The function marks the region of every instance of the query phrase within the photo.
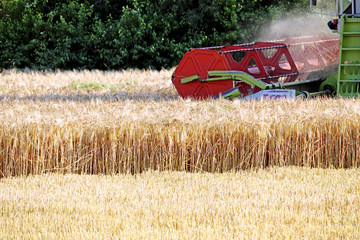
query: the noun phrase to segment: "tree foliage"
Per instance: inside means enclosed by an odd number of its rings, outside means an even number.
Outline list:
[[[191,1],[159,0],[152,1],[138,0],[63,0],[59,1],[39,0],[2,0],[0,4],[0,68],[22,68],[27,67],[37,69],[113,69],[136,68],[167,68],[175,66],[189,47],[196,47],[240,43],[254,40],[261,25],[266,21],[271,20],[273,16],[296,6],[307,10],[307,1],[274,1],[254,0],[250,1],[242,0],[205,0]]]

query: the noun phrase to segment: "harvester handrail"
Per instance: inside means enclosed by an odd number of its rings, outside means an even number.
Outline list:
[[[252,48],[246,49],[240,49],[230,50],[222,51],[218,52],[221,54],[222,53],[242,52],[250,51],[259,50],[271,49],[278,48],[282,48],[287,46],[286,44],[282,44],[282,45],[275,46],[265,47]]]
[[[226,47],[226,45],[223,45],[221,46],[206,47],[196,48],[199,49],[207,50],[214,49],[220,49]],[[233,46],[248,46],[256,44],[256,42],[249,42],[251,43],[238,44],[230,45]]]
[[[243,52],[255,50],[261,50],[279,48],[283,47],[287,47],[303,45],[315,43],[315,44],[319,43],[334,42],[339,41],[338,37],[334,38],[324,40],[310,41],[286,44],[287,43],[281,43],[282,41],[286,41],[286,39],[283,40],[271,41],[253,42],[241,44],[235,44],[230,46],[240,46],[238,47],[245,46],[243,47],[254,45],[257,43],[276,43],[283,44],[278,46],[264,47],[252,48],[246,49],[242,49],[230,50],[220,51],[220,53],[224,53]],[[208,50],[215,49],[220,49],[226,47],[226,45],[221,45],[223,46],[204,47],[200,48],[195,48],[198,49]],[[305,38],[307,37],[302,37]]]
[[[339,38],[331,38],[333,39],[320,40],[314,41],[310,41],[295,43],[286,44],[284,43],[278,43],[283,45],[266,47],[262,47],[245,49],[238,49],[221,51],[218,53],[224,53],[243,52],[256,50],[260,50],[271,49],[287,47],[303,45],[312,44],[316,44],[330,42],[335,42],[339,41]],[[239,46],[237,45],[232,45],[235,46]],[[261,43],[260,41],[259,43]],[[274,43],[276,43],[275,41]],[[243,44],[242,46],[244,46]]]

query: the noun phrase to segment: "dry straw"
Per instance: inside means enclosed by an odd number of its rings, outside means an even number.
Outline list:
[[[0,234],[3,239],[185,239],[324,239],[359,239],[360,232],[360,171],[355,170],[288,167],[280,168],[275,167],[263,170],[234,172],[220,174],[214,173],[163,172],[153,171],[135,175],[122,174],[113,176],[105,175],[46,174],[2,179],[0,183]]]

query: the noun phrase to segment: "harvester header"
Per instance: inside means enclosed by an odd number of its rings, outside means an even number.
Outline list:
[[[243,97],[249,96],[262,90],[280,88],[286,86],[294,86],[298,85],[299,90],[312,90],[313,87],[306,88],[301,81],[307,80],[305,85],[309,85],[309,79],[313,86],[321,79],[319,78],[306,79],[312,73],[328,68],[336,66],[338,57],[339,49],[338,38],[324,37],[304,37],[302,38],[295,38],[277,41],[261,42],[257,42],[235,45],[228,45],[204,48],[189,49],[174,72],[172,80],[180,96],[184,98],[193,98],[197,99],[216,98],[222,96],[226,98]]]
[[[338,13],[339,19],[332,21],[341,24],[336,28],[340,33],[340,37],[316,36],[286,39],[282,40],[200,48],[192,48],[188,50],[172,75],[172,81],[181,97],[197,99],[220,98],[234,99],[238,97],[247,99],[256,98],[286,98],[294,96],[301,97],[317,96],[325,94],[343,96],[358,96],[360,92],[360,20],[360,0],[353,1],[345,12]],[[316,1],[312,0],[311,4],[316,4]]]

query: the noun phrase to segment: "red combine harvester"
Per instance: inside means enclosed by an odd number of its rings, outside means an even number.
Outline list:
[[[326,94],[331,94],[332,90],[322,83],[330,75],[337,70],[339,59],[339,39],[326,36],[320,37],[309,37],[295,38],[277,41],[257,42],[245,44],[189,49],[173,73],[172,81],[181,97],[197,99],[218,98],[234,99],[238,97],[246,99],[275,98],[305,97]]]

